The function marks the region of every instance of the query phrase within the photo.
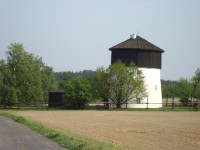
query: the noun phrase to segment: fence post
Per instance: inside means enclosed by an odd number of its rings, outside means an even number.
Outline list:
[[[172,98],[172,111],[174,108],[174,95]]]
[[[193,105],[193,95],[191,93],[191,102]]]
[[[193,101],[193,110],[196,111],[198,110],[198,105],[199,103],[197,99],[195,100],[197,101]]]
[[[168,94],[166,97],[166,106],[168,106]]]
[[[127,108],[127,99],[126,101],[126,110]]]
[[[149,105],[148,100],[148,95],[147,97],[147,108],[145,109],[148,109],[148,103]]]

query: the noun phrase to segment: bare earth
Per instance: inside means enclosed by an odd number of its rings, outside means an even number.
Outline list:
[[[156,150],[195,150],[200,149],[200,112],[152,112],[118,111],[20,111],[16,112],[13,112],[17,115],[19,115],[31,120],[37,121],[42,123],[57,130],[64,132],[68,131],[92,138],[102,141],[114,144],[122,144],[124,148],[141,150],[147,150],[151,149]]]

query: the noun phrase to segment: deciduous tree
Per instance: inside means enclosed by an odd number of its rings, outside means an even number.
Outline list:
[[[13,75],[16,79],[16,86],[15,86],[19,92],[18,94],[18,98],[20,102],[20,103],[24,103],[29,104],[34,103],[41,102],[42,98],[42,81],[40,68],[41,64],[41,58],[35,56],[25,51],[23,46],[22,44],[14,43],[10,43],[12,44],[8,47],[7,56],[7,65],[9,69]]]
[[[39,102],[44,102],[43,99],[43,93],[47,94],[47,90],[48,91],[55,89],[57,86],[52,67],[45,66],[41,58],[25,51],[23,45],[18,43],[11,43],[8,47],[8,51],[6,52],[7,58],[7,60],[1,60],[0,67],[0,82],[1,92],[0,96],[1,102],[2,104],[2,102],[6,104],[9,102],[10,106],[12,104],[13,106],[14,102],[16,102],[24,104],[35,104]]]
[[[1,60],[0,63],[0,94],[1,92],[0,97],[0,104],[3,104],[5,108],[7,106],[12,107],[17,101],[17,94],[16,83],[16,79],[15,77],[8,68],[8,67],[4,60]]]
[[[121,108],[121,105],[131,100],[139,103],[146,95],[146,91],[144,83],[144,77],[142,71],[138,69],[136,65],[132,63],[130,63],[128,67],[120,61],[118,61],[115,63],[110,65],[109,68],[105,69],[97,69],[97,73],[101,74],[100,75],[99,80],[99,84],[100,88],[99,89],[99,93],[103,98],[104,94],[109,97],[116,106],[117,108]]]
[[[98,92],[98,94],[101,99],[102,97],[104,101],[108,101],[108,100],[110,97],[110,88],[108,74],[109,76],[108,71],[109,70],[103,67],[99,67],[96,71],[95,76],[95,82],[96,88]]]
[[[178,83],[177,85],[178,91],[178,92],[177,96],[180,97],[180,100],[184,106],[186,106],[190,104],[191,100],[189,99],[192,93],[193,88],[192,85],[187,79],[181,78]]]
[[[80,108],[86,104],[90,101],[93,100],[93,89],[92,84],[88,79],[79,76],[74,79],[67,82],[66,81],[65,87],[65,91],[67,102],[68,103],[72,106],[79,109]]]

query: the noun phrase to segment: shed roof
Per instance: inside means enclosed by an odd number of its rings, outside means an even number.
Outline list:
[[[160,48],[149,42],[141,37],[137,35],[133,34],[132,36],[131,34],[131,37],[125,41],[122,42],[110,48],[109,49],[109,50],[122,49],[135,49],[150,50],[161,52],[163,52],[165,51]]]

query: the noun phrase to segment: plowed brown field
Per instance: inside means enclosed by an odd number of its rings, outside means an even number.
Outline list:
[[[49,127],[59,130],[63,132],[68,131],[102,141],[114,144],[118,143],[129,149],[146,150],[196,150],[200,149],[200,112],[153,112],[117,111],[19,111],[14,114],[22,116],[28,119],[40,122],[44,124]]]

